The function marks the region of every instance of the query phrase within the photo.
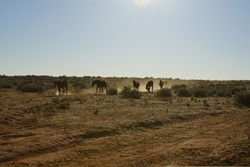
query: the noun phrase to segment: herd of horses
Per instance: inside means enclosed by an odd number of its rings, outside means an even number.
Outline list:
[[[55,89],[56,87],[59,93],[59,95],[67,95],[68,91],[68,82],[65,80],[61,81],[55,81]],[[92,83],[92,89],[95,85],[96,87],[96,94],[99,90],[99,92],[103,93],[105,89],[107,92],[107,83],[105,81],[101,80],[94,80]],[[153,92],[153,87],[154,83],[153,80],[151,80],[147,82],[146,86],[146,90],[149,92]],[[140,86],[140,83],[134,80],[133,81],[133,85],[134,89],[138,90]],[[163,89],[164,83],[162,80],[160,80],[159,85],[161,89]]]

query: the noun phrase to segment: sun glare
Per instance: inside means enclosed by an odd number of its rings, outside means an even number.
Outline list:
[[[141,6],[142,7],[150,5],[151,1],[152,0],[133,0],[134,4],[138,5],[136,6]]]

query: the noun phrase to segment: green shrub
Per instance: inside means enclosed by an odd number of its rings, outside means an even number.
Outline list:
[[[163,88],[163,89],[157,91],[156,94],[157,97],[171,97],[172,96],[171,91],[171,90],[167,88]]]
[[[235,98],[237,102],[242,105],[248,107],[250,107],[250,93],[241,93],[237,95],[236,96]]]
[[[107,90],[107,94],[110,95],[117,95],[118,91],[118,90],[114,88],[110,88]]]
[[[23,92],[35,92],[33,93],[38,92],[43,92],[44,90],[42,86],[36,85],[22,85],[24,86],[19,86],[21,87],[17,88]]]
[[[177,91],[177,95],[180,97],[190,97],[191,95],[191,94],[186,88],[182,88]]]
[[[124,87],[124,88],[121,93],[121,95],[125,98],[127,98],[140,99],[141,95],[139,91],[135,90],[130,90],[132,89],[128,87]]]

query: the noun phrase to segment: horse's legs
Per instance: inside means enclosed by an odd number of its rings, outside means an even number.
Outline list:
[[[152,93],[153,91],[153,84],[152,86]]]
[[[96,94],[99,87],[97,85],[96,90]]]
[[[63,89],[63,95],[67,94],[66,93],[66,89],[64,87]]]

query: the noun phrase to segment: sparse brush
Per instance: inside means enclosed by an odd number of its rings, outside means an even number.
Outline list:
[[[157,91],[156,94],[157,97],[171,97],[172,96],[171,91],[171,90],[167,88],[163,88],[163,89]]]
[[[118,94],[118,90],[114,88],[110,88],[107,90],[107,94],[110,95],[117,95]]]
[[[250,107],[250,93],[249,92],[247,93],[241,93],[237,95],[236,95],[235,99],[238,103],[238,104],[248,107]]]

